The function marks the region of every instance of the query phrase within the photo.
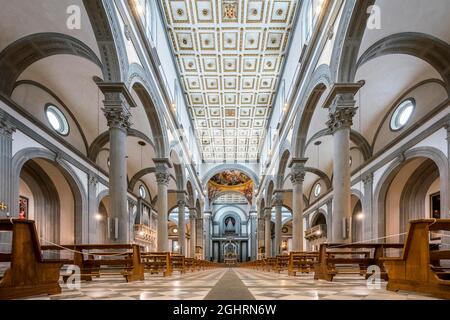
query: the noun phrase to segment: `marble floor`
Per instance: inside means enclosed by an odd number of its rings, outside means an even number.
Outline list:
[[[315,281],[312,275],[299,275],[295,277],[290,277],[285,274],[278,274],[237,268],[235,269],[218,269],[182,275],[175,275],[170,278],[146,275],[146,280],[141,282],[125,283],[123,278],[119,276],[104,276],[91,282],[82,282],[80,288],[72,289],[62,286],[63,291],[60,295],[33,297],[28,299],[43,300],[323,300],[423,300],[436,299],[431,296],[405,292],[394,293],[386,290],[386,283],[382,281],[380,290],[368,288],[364,279],[356,275],[338,275],[333,282]]]

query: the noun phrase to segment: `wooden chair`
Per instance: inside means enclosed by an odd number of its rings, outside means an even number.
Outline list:
[[[437,297],[446,299],[450,299],[450,266],[442,266],[442,260],[450,260],[450,250],[430,249],[430,236],[430,232],[445,231],[450,231],[450,219],[429,219],[423,220],[411,221],[407,237],[401,257],[395,258],[383,258],[384,263],[389,277],[388,282],[387,289],[391,291],[403,290],[424,293],[429,293]]]
[[[0,253],[0,262],[10,262],[10,267],[0,279],[0,299],[13,299],[45,294],[52,295],[61,293],[61,288],[59,284],[60,270],[65,262],[58,260],[44,260],[40,250],[40,242],[37,233],[34,221],[20,220],[0,220],[0,231],[8,232],[12,232],[12,249],[10,254],[4,253]]]

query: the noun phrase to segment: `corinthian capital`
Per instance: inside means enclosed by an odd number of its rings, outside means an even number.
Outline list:
[[[357,108],[353,107],[340,107],[335,110],[335,111],[330,113],[329,116],[329,120],[327,123],[327,125],[331,132],[335,133],[334,132],[342,128],[349,128],[352,126],[353,122],[353,117],[355,116]]]
[[[13,126],[9,121],[4,119],[0,119],[0,135],[10,137],[12,137],[12,134],[17,130]]]
[[[166,172],[158,172],[154,175],[156,175],[157,184],[160,185],[164,185],[168,186],[170,181],[170,174]]]
[[[291,175],[291,181],[293,185],[295,185],[302,184],[304,181],[306,173],[305,171],[293,171]]]
[[[131,119],[131,114],[127,108],[123,107],[107,107],[103,109],[104,114],[107,120],[107,124],[109,128],[118,128],[129,129],[131,126],[130,117]]]

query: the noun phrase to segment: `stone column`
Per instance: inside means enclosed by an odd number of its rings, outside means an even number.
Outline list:
[[[15,192],[19,191],[17,184],[17,191],[13,190],[12,163],[12,147],[13,135],[15,129],[10,122],[2,115],[0,119],[0,176],[1,180],[0,185],[0,219],[11,217],[17,218],[19,214],[19,200]],[[9,233],[0,233],[0,252],[8,252],[9,246],[12,240],[12,235]]]
[[[197,218],[196,221],[196,247],[202,248],[201,254],[201,258],[204,259],[204,248],[203,233],[204,235],[203,228],[203,219],[201,218]]]
[[[204,215],[204,224],[205,242],[205,246],[204,250],[205,254],[205,260],[210,261],[211,259],[211,232],[210,228],[211,220],[211,212],[205,212]]]
[[[196,208],[190,208],[190,252],[189,257],[191,258],[195,258],[196,252],[196,226],[197,212]]]
[[[14,199],[13,191],[12,162],[12,148],[13,134],[15,130],[9,120],[2,116],[0,119],[0,175],[1,179],[0,186],[0,220],[9,217],[18,217],[19,213],[16,209],[18,207],[18,203],[14,203],[15,201],[19,202],[19,199]]]
[[[156,177],[158,188],[158,198],[156,207],[158,214],[157,246],[157,251],[162,252],[169,252],[168,239],[168,187],[170,179],[170,175],[168,172],[169,165],[167,159],[154,159],[156,167]]]
[[[264,228],[265,222],[264,218],[258,218],[258,237],[257,252],[259,255],[259,249],[263,247],[264,247],[265,243],[264,244],[265,226]]]
[[[293,226],[292,251],[304,251],[304,246],[303,213],[304,208],[303,191],[303,184],[305,176],[305,165],[308,159],[302,158],[296,158],[292,160],[290,165],[291,169],[291,180],[293,187],[292,213],[293,219]]]
[[[283,195],[281,192],[277,192],[275,196],[275,202],[274,204],[276,213],[275,224],[275,251],[272,256],[280,255],[281,254],[282,234],[282,219],[283,199]]]
[[[447,132],[446,143],[447,141],[447,157],[448,165],[447,163],[448,168],[449,176],[446,181],[441,181],[440,185],[441,193],[440,191],[441,203],[441,218],[444,219],[450,219],[450,120],[446,125],[445,127]],[[443,237],[446,239],[447,243],[450,242],[449,238]]]
[[[87,244],[102,244],[107,241],[101,236],[105,236],[104,230],[99,229],[103,226],[108,222],[100,220],[98,214],[97,198],[97,194],[98,178],[92,173],[89,174],[88,193],[88,208],[89,222],[88,229],[89,233],[88,240]]]
[[[364,196],[362,200],[363,212],[364,215],[362,223],[363,231],[363,240],[369,240],[374,238],[373,230],[373,226],[375,221],[372,220],[374,219],[373,212],[373,173],[369,173],[363,177],[362,181],[364,185]]]
[[[269,207],[265,209],[265,257],[267,258],[272,256],[271,243],[271,214],[272,208]]]
[[[111,238],[113,242],[122,243],[126,243],[129,238],[129,218],[127,200],[127,192],[128,188],[127,175],[127,132],[131,125],[130,121],[131,115],[129,108],[136,106],[124,83],[123,84],[99,83],[99,87],[105,95],[104,106],[103,112],[106,118],[109,129],[110,139],[110,152],[109,156],[110,160],[109,179],[110,210],[113,228],[112,227]]]
[[[251,245],[251,260],[256,260],[257,258],[258,251],[257,234],[257,214],[256,210],[250,212],[250,225],[251,235],[250,239]]]
[[[333,135],[333,214],[333,219],[332,230],[333,236],[332,241],[338,243],[348,239],[344,232],[343,227],[344,219],[351,217],[351,191],[350,152],[350,134],[353,118],[356,113],[354,94],[337,94],[333,101],[333,105],[330,109],[330,118],[327,124]]]
[[[179,253],[186,256],[187,252],[186,251],[186,234],[185,213],[185,208],[186,204],[185,200],[181,199],[177,202],[178,208],[178,235],[179,249]]]
[[[327,213],[327,241],[331,243],[331,239],[333,239],[333,232],[332,228],[333,222],[333,201],[330,197],[330,199],[326,201]]]

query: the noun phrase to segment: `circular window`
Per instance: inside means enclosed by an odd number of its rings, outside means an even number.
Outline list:
[[[47,105],[45,112],[46,114],[47,119],[49,123],[54,130],[61,135],[67,136],[69,133],[69,127],[68,122],[65,116],[58,108],[53,105]]]
[[[410,120],[415,108],[415,100],[411,98],[406,100],[399,104],[399,105],[395,110],[392,116],[391,120],[390,127],[392,131],[397,131],[402,129],[408,122]]]
[[[316,197],[320,196],[322,189],[321,191],[321,186],[319,182],[318,185],[317,183],[314,189],[314,194]]]
[[[146,198],[147,192],[144,186],[141,185],[139,189],[139,194],[141,198]]]

